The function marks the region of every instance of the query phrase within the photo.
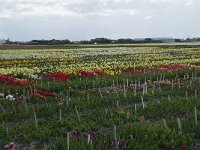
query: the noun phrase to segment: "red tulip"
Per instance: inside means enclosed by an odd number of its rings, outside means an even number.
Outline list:
[[[55,93],[43,92],[45,91],[38,90],[36,89],[32,91],[34,92],[32,93],[41,95],[46,96],[55,96]]]
[[[43,74],[43,77],[49,79],[47,80],[52,80],[65,81],[69,79],[70,75],[66,73],[46,73],[48,74]]]
[[[131,68],[125,69],[121,69],[122,72],[133,73],[139,74],[150,73],[160,71],[170,71],[182,69],[186,69],[188,67],[181,65],[177,64],[174,64],[170,65],[166,66],[168,65],[162,65],[146,69],[135,69]]]
[[[0,83],[4,83],[10,85],[14,85],[25,86],[34,84],[34,82],[30,82],[26,79],[19,79],[12,76],[0,75]]]
[[[79,73],[79,74],[87,77],[100,76],[101,76],[105,74],[103,71],[97,70],[81,70],[77,72]]]
[[[185,145],[183,143],[181,146],[181,150],[185,150]]]

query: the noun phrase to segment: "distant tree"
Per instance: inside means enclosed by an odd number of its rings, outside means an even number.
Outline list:
[[[147,43],[150,43],[154,41],[150,38],[146,38],[144,41]]]
[[[45,40],[41,39],[43,40],[32,40],[30,43],[30,44],[35,45],[57,45],[66,44],[70,44],[71,43],[68,39],[64,40],[54,40],[56,39],[49,40]]]
[[[182,42],[182,40],[180,39],[175,39],[175,42]]]
[[[82,40],[84,41],[80,41],[80,44],[90,44],[90,41]]]
[[[112,40],[105,38],[94,38],[96,39],[91,39],[90,42],[90,44],[109,44],[113,41]]]
[[[128,39],[130,38],[126,39],[120,39],[116,40],[116,43],[121,44],[129,44],[134,43],[136,42],[132,39]]]

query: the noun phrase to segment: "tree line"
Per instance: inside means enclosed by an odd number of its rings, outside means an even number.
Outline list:
[[[114,39],[102,38],[94,38],[96,39],[87,40],[75,41],[71,41],[67,39],[63,40],[58,40],[54,39],[50,40],[43,40],[45,39],[39,40],[32,40],[27,42],[15,41],[6,40],[6,43],[4,44],[13,44],[30,45],[57,45],[74,44],[126,44],[149,43],[157,43],[174,42],[200,42],[200,38],[192,38],[182,39],[164,38],[156,38],[158,39],[152,38],[135,39],[127,38],[123,38],[115,40]]]

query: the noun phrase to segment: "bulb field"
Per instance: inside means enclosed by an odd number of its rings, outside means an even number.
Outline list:
[[[10,49],[0,50],[0,149],[11,150],[35,150],[39,149],[50,150],[159,150],[191,150],[200,148],[200,45],[132,45],[122,46],[96,47],[45,49]]]

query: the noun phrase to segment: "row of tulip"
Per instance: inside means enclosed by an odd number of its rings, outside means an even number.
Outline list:
[[[75,75],[79,75],[89,77],[99,76],[108,75],[115,75],[123,73],[129,73],[138,74],[143,73],[141,74],[157,72],[162,71],[172,71],[181,70],[192,69],[192,67],[190,66],[181,65],[177,64],[173,64],[171,65],[162,65],[150,68],[145,69],[141,68],[141,69],[132,68],[124,69],[116,68],[114,71],[110,72],[106,72],[99,70],[81,70],[77,71]],[[28,73],[30,74],[23,74],[25,77],[26,75],[30,78],[35,79],[42,79],[42,78],[50,80],[61,81],[66,81],[71,77],[69,76],[74,74],[62,73],[56,72],[54,73],[45,73],[40,76],[36,74]],[[34,81],[29,81],[26,79],[19,79],[13,76],[4,75],[0,75],[0,83],[5,83],[9,85],[17,85],[24,86],[33,85],[34,83]]]
[[[148,47],[129,47],[127,48],[113,48],[85,49],[63,50],[24,50],[20,51],[16,50],[0,50],[1,55],[0,64],[0,72],[5,75],[10,74],[34,73],[51,72],[75,73],[79,70],[102,70],[111,74],[114,68],[123,68],[127,69],[136,67],[137,68],[147,68],[162,65],[180,64],[189,65],[193,65],[193,67],[199,67],[198,63],[200,60],[199,50],[196,48],[186,48],[174,49],[170,48]]]

